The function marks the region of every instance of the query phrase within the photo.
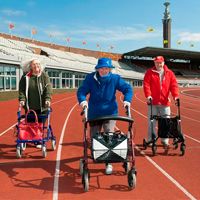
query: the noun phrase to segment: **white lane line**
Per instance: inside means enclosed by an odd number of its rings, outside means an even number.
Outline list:
[[[186,137],[200,144],[200,141],[188,135],[184,134]],[[187,146],[187,148],[188,148],[188,147]]]
[[[16,123],[14,124],[7,129],[0,133],[0,136],[4,135],[6,133],[16,125],[18,123]],[[57,101],[53,103],[52,102],[52,106],[54,104],[56,104],[65,100],[75,97],[75,95],[72,96],[64,98],[61,100]]]
[[[60,166],[61,155],[62,147],[63,140],[66,127],[68,120],[73,110],[78,104],[77,102],[71,109],[68,114],[63,126],[62,131],[61,133],[59,142],[58,147],[56,159],[56,165],[54,177],[53,195],[53,200],[58,200],[58,196],[59,182]]]
[[[184,134],[184,136],[198,143],[200,143],[200,140],[198,140],[186,134]],[[137,113],[137,114],[142,116],[143,117],[147,119],[147,117],[138,111],[132,108],[130,109],[132,110]]]
[[[193,121],[199,123],[200,123],[200,120],[197,120],[186,116],[181,114],[181,118],[185,118],[191,120],[189,121]]]
[[[163,169],[154,161],[148,156],[146,155],[144,151],[142,151],[136,144],[135,149],[138,150],[152,165],[156,168],[166,177],[179,189],[190,199],[193,200],[198,200],[190,193],[179,183],[171,176]],[[130,109],[134,111],[137,113],[142,116],[142,117],[147,118],[147,117],[138,111],[132,108]],[[138,100],[142,101],[139,99],[138,99]]]
[[[17,123],[14,124],[7,129],[1,133],[0,132],[0,136],[4,135],[4,134],[13,128],[14,128]]]
[[[140,148],[136,146],[135,148],[139,151],[140,151],[141,154],[144,155],[147,160],[152,164],[164,175],[173,183],[174,183],[176,187],[177,187],[187,196],[192,200],[196,200],[196,198],[191,194],[182,186],[172,177],[165,171],[155,162],[149,157],[146,155],[145,154]],[[147,117],[138,111],[134,110],[136,109],[131,108],[131,110],[135,111],[137,113],[142,116],[142,117],[147,118]],[[200,143],[200,141],[197,140],[189,136],[187,136],[187,137],[199,143]],[[186,136],[185,134],[184,135]]]
[[[165,176],[178,188],[190,199],[193,200],[197,200],[197,198],[196,198],[190,193],[179,183],[171,176],[163,169],[155,162],[148,156],[137,146],[134,147],[150,162],[150,163],[156,168]]]
[[[199,91],[199,89],[190,89],[188,90],[182,90],[180,93],[186,96],[187,96],[199,99],[199,96],[193,95],[194,94],[189,94],[186,92],[194,90],[192,91],[196,91],[195,90]]]
[[[135,94],[135,98],[141,102],[146,104],[146,101],[141,100],[137,95],[138,94]],[[193,110],[195,112],[200,112],[199,110],[195,110],[193,109],[187,108],[183,106],[182,109],[186,109]],[[196,103],[184,102],[185,103],[193,105],[196,105]],[[182,102],[183,102],[183,101],[182,100]]]
[[[200,140],[198,140],[186,134],[184,134],[184,136],[198,143],[200,143]],[[136,113],[147,119],[147,117],[138,111],[132,108],[130,109],[136,112]],[[200,122],[199,120],[196,120],[182,115],[180,116],[183,117],[187,119],[192,120],[196,122]],[[145,103],[145,102],[141,100],[135,95],[136,99],[140,101],[141,102]]]
[[[184,106],[183,109],[185,110],[189,110],[195,112],[200,113],[200,110],[197,110],[193,108],[189,108]],[[193,103],[192,105],[194,105]]]
[[[54,105],[52,104],[57,104],[58,103],[72,98],[76,96],[77,95],[72,95],[74,96],[67,97],[57,101],[51,104]]]

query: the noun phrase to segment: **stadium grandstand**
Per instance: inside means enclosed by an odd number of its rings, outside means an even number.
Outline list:
[[[93,71],[99,57],[109,57],[113,59],[113,64],[116,68],[112,71],[119,74],[128,82],[132,85],[137,85],[142,84],[142,81],[144,74],[141,72],[134,71],[131,67],[124,63],[120,61],[121,55],[108,53],[104,52],[97,52],[81,49],[79,49],[52,44],[42,42],[18,37],[5,34],[0,34],[0,91],[13,90],[18,90],[18,85],[22,72],[20,65],[22,62],[32,58],[39,58],[46,66],[46,71],[48,72],[52,85],[54,89],[73,88],[71,89],[78,88],[87,74]]]
[[[167,65],[172,69],[178,78],[179,84],[184,86],[195,85],[200,85],[200,52],[185,51],[160,48],[147,47],[126,53],[120,54],[87,50],[47,43],[39,41],[18,37],[17,36],[0,33],[0,91],[18,90],[18,83],[23,72],[20,67],[20,63],[31,58],[39,58],[46,66],[46,71],[48,72],[52,85],[54,89],[74,88],[78,88],[87,74],[93,71],[99,57],[110,57],[113,61],[114,68],[113,72],[121,75],[129,83],[134,86],[142,86],[142,83],[145,71],[153,65],[152,58],[158,55],[162,55],[165,57]]]
[[[150,67],[152,67],[152,60],[155,56],[160,55],[164,56],[166,65],[174,72],[178,80],[179,85],[184,86],[200,86],[200,52],[181,50],[174,49],[170,48],[161,48],[149,47],[145,47],[140,49],[139,49],[126,53],[125,52],[122,56],[123,58],[123,62],[130,66],[131,66],[136,70],[140,70],[140,72],[144,72]]]

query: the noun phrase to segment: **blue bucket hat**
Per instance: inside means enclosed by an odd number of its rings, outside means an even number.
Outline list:
[[[109,58],[99,58],[98,61],[97,66],[96,64],[95,69],[98,69],[103,67],[114,68],[114,66],[112,64],[112,60]]]

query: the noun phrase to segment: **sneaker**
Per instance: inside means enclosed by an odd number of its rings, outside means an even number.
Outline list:
[[[150,140],[146,141],[147,148],[148,147],[152,147],[153,141],[154,140]]]
[[[42,145],[41,144],[38,144],[37,143],[36,148],[41,149],[42,147]]]
[[[113,169],[112,165],[108,163],[109,164],[106,164],[105,174],[106,173],[108,175],[112,174]]]
[[[161,138],[161,144],[165,145],[163,146],[168,146],[169,144],[169,138]]]
[[[152,142],[150,142],[148,143],[147,144],[148,147],[152,147]]]
[[[164,149],[167,150],[169,147],[169,143],[165,141],[161,141],[162,144]]]
[[[21,147],[24,152],[26,148],[26,143],[21,143]]]
[[[143,139],[143,145],[146,149],[146,147],[151,147],[152,146],[152,142],[154,141],[150,140]]]

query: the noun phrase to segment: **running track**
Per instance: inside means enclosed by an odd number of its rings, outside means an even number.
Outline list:
[[[185,156],[179,156],[180,152],[179,148],[176,150],[170,148],[168,155],[165,154],[163,149],[159,144],[156,156],[152,157],[152,153],[150,148],[144,150],[142,146],[142,141],[146,136],[147,121],[146,116],[147,108],[143,94],[142,89],[136,88],[134,92],[135,94],[131,107],[132,111],[132,115],[135,121],[134,126],[136,153],[137,183],[136,188],[131,191],[128,189],[127,178],[120,163],[114,165],[114,171],[112,175],[106,176],[104,173],[104,164],[93,164],[89,165],[90,173],[90,189],[86,194],[83,190],[79,173],[79,161],[82,156],[83,150],[82,146],[83,128],[80,114],[81,110],[77,103],[76,97],[75,93],[58,94],[53,96],[51,123],[57,139],[57,147],[56,151],[50,151],[50,142],[47,144],[49,148],[46,159],[42,158],[41,151],[29,145],[25,151],[21,159],[16,159],[15,138],[13,134],[13,127],[16,122],[17,100],[5,102],[0,102],[1,109],[0,113],[0,199],[5,200],[20,200],[27,199],[36,200],[40,199],[51,200],[87,200],[91,199],[96,200],[103,199],[107,200],[150,199],[174,200],[181,199],[200,199],[200,115],[200,92],[199,88],[183,88],[180,90],[186,90],[181,95],[181,110],[182,128],[186,138],[186,151]],[[124,111],[122,106],[120,94],[118,96],[120,114],[123,115]],[[176,107],[172,104],[172,111],[176,112]]]

